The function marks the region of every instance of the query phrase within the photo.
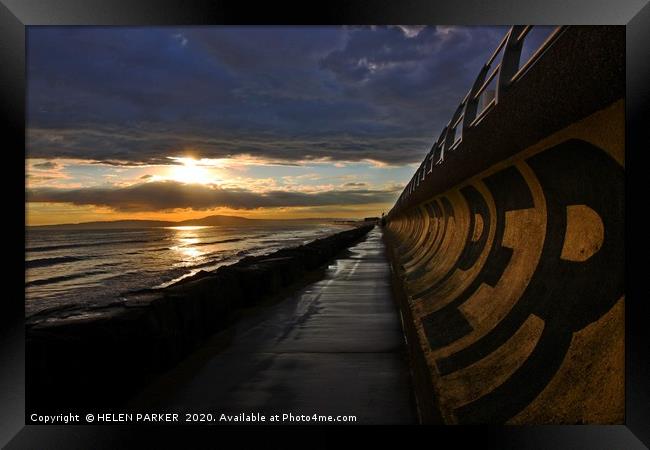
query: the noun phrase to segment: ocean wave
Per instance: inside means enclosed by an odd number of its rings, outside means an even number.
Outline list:
[[[253,247],[246,249],[241,250],[235,253],[236,256],[245,256],[253,254],[258,252],[263,251],[269,252],[274,250],[276,248],[272,246],[259,246],[257,247]]]
[[[100,246],[113,245],[136,243],[146,243],[159,241],[164,239],[139,239],[135,240],[109,241],[87,243],[67,244],[31,247],[26,249],[27,252],[42,252],[58,250],[71,249]]]
[[[120,266],[124,264],[124,261],[116,261],[112,262],[107,262],[99,264],[95,267],[111,267]]]
[[[102,270],[100,271],[94,271],[65,275],[51,277],[43,279],[32,280],[26,282],[25,286],[39,286],[67,281],[80,278],[84,278],[90,275],[93,275],[105,273],[107,272]]]
[[[260,240],[259,242],[263,244],[280,244],[284,241],[281,239],[276,238],[274,239],[268,239]]]
[[[83,260],[88,258],[84,257],[63,256],[65,257],[60,257],[42,258],[25,261],[25,267],[28,268],[46,267],[63,263],[73,262]]]
[[[219,258],[212,260],[185,267],[188,269],[197,269],[214,265],[226,259],[227,258]]]
[[[245,240],[244,238],[233,238],[229,239],[220,240],[205,242],[200,242],[192,245],[197,246],[203,246],[217,244],[222,243],[226,243],[237,242]]]
[[[157,248],[141,248],[141,249],[129,252],[123,253],[125,255],[130,255],[143,254],[155,252],[157,252],[168,251],[172,249],[169,247],[161,247]]]

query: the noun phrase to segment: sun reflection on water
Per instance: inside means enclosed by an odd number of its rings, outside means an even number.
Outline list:
[[[189,262],[197,260],[205,254],[205,253],[194,246],[200,242],[197,230],[207,227],[199,226],[186,226],[182,227],[168,227],[176,232],[173,238],[175,244],[170,247],[171,250],[178,252],[181,256],[184,262]]]

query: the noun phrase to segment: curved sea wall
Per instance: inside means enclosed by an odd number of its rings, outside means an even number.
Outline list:
[[[26,346],[27,410],[50,408],[60,411],[67,407],[104,408],[118,406],[151,378],[173,366],[205,339],[230,323],[236,310],[256,305],[295,282],[365,236],[374,227],[366,225],[329,236],[298,247],[283,249],[268,255],[245,258],[232,265],[222,267],[213,272],[202,272],[167,288],[130,295],[125,299],[107,306],[36,317],[28,321]]]
[[[481,161],[485,166],[459,182],[453,178],[445,179],[445,164],[434,169],[430,181],[418,181],[424,191],[396,206],[387,217],[386,238],[392,262],[393,275],[414,363],[414,376],[420,416],[424,422],[462,424],[622,423],[624,418],[624,186],[625,110],[623,100],[613,101],[530,144],[498,159],[490,150],[490,137],[484,138],[485,147],[461,147],[449,156],[460,166],[463,160]],[[601,32],[610,41],[607,48],[592,47],[592,56],[603,59],[587,76],[606,78],[618,61],[603,54],[619,46],[622,55],[622,34]],[[594,105],[603,95],[623,97],[621,84],[613,84],[611,75],[602,91],[585,93],[569,79],[554,80],[557,89],[574,90],[577,97],[593,98]],[[556,53],[581,41],[579,31],[558,42]],[[486,131],[509,142],[508,127]],[[505,100],[489,113],[496,116],[514,100]],[[588,58],[579,64],[590,66],[589,54],[573,55],[575,59]],[[597,32],[583,37],[599,40]],[[562,65],[562,59],[548,63]]]

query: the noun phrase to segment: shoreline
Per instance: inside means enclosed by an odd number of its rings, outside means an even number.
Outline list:
[[[134,248],[129,247],[127,255],[137,254],[146,255],[162,255],[171,261],[167,265],[152,261],[143,266],[132,256],[114,256],[112,241],[122,245],[124,238],[111,238],[105,242],[91,243],[82,240],[78,247],[91,246],[105,248],[109,255],[95,254],[101,250],[93,250],[91,256],[80,252],[74,244],[64,244],[73,248],[71,256],[65,256],[72,264],[54,265],[55,275],[62,273],[63,277],[52,277],[52,273],[34,264],[35,268],[30,269],[31,260],[57,261],[61,259],[60,252],[46,255],[26,253],[32,259],[26,262],[26,293],[25,316],[28,322],[39,321],[62,314],[67,315],[104,308],[121,302],[121,298],[146,291],[159,290],[173,285],[202,271],[212,272],[223,266],[233,265],[248,256],[263,256],[282,249],[304,245],[314,240],[354,228],[351,224],[324,224],[312,225],[300,229],[301,234],[305,234],[305,239],[293,239],[291,233],[287,234],[285,228],[254,227],[254,231],[225,228],[234,239],[219,240],[213,237],[213,231],[204,231],[197,235],[199,254],[195,261],[187,260],[174,246],[183,245],[172,236],[154,234],[136,238],[138,243]],[[96,273],[108,280],[105,288],[92,284]],[[149,242],[160,242],[160,246],[148,253],[147,247]],[[111,261],[110,265],[119,265],[123,270],[102,267],[105,260]],[[47,291],[51,286],[61,294],[55,297]],[[223,229],[221,226],[202,226],[193,228]],[[123,272],[130,274],[142,273],[142,275],[130,275],[130,279],[122,277]],[[69,287],[64,285],[68,279],[75,279]],[[242,245],[228,242],[246,240]],[[59,278],[65,281],[59,289]],[[272,237],[261,241],[259,239],[267,236]],[[143,229],[155,232],[156,228]],[[90,269],[81,266],[91,264]],[[224,248],[212,244],[223,244]]]
[[[232,265],[222,266],[213,272],[201,271],[169,287],[132,294],[124,300],[79,311],[67,310],[40,318],[33,316],[27,320],[26,329],[27,361],[26,368],[29,409],[38,408],[111,407],[125,401],[154,376],[174,366],[203,341],[229,324],[237,311],[260,303],[317,269],[340,252],[365,237],[375,225],[365,225],[315,240],[305,245],[282,249],[267,255],[245,257]]]

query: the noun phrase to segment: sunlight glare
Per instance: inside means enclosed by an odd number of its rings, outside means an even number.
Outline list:
[[[175,166],[170,169],[170,179],[183,183],[202,184],[207,184],[214,183],[216,180],[205,167],[198,165],[196,160],[191,158],[173,158],[177,161],[181,163],[181,165]]]
[[[176,231],[174,238],[177,245],[170,247],[170,249],[180,253],[184,259],[184,263],[186,263],[199,258],[205,253],[194,246],[200,242],[199,236],[195,231],[207,227],[199,226],[181,226],[179,227],[167,227]]]

